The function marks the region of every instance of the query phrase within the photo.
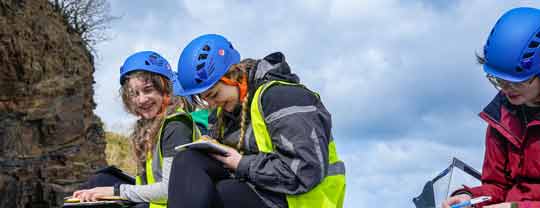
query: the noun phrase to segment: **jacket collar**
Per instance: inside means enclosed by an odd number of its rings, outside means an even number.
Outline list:
[[[518,116],[517,117],[517,113],[520,113],[520,106],[516,106],[511,104],[503,93],[499,92],[495,97],[484,109],[480,114],[480,117],[486,121],[489,125],[494,128],[505,138],[511,143],[517,147],[521,146],[524,130],[521,125],[522,125]]]
[[[503,93],[499,92],[495,97],[484,109],[480,114],[480,117],[486,121],[490,126],[494,128],[506,138],[510,142],[517,147],[520,147],[524,136],[525,130],[522,126],[520,118],[518,115],[520,113],[524,113],[524,106],[518,106],[511,104]],[[533,126],[540,125],[539,114],[532,116],[530,120],[527,124],[527,128]]]

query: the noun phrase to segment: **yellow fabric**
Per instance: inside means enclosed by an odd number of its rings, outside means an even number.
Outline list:
[[[256,140],[256,143],[259,151],[265,153],[273,152],[273,148],[271,139],[269,134],[267,130],[266,124],[264,118],[262,114],[262,110],[259,110],[260,106],[260,102],[262,94],[269,84],[265,84],[257,89],[254,95],[252,103],[250,109],[251,121]]]
[[[152,202],[149,204],[149,208],[167,208],[167,204],[166,203],[164,204],[160,204]]]
[[[192,141],[196,141],[200,136],[200,131],[189,114],[185,113],[181,108],[177,109],[177,113],[167,116],[162,123],[158,135],[157,145],[160,145],[161,137],[163,129],[166,124],[171,121],[181,121],[186,119],[192,123]],[[151,152],[147,152],[147,158],[145,164],[146,180],[146,184],[151,184],[155,183],[155,179],[153,174],[152,161],[153,156]],[[150,208],[167,208],[167,200],[160,200],[158,201],[154,201],[150,202]],[[160,146],[158,148],[158,154],[160,165],[160,167],[163,162],[163,157]],[[136,176],[136,185],[142,185],[142,180],[141,176]]]
[[[333,140],[329,143],[328,149],[329,147],[329,164],[333,164],[340,161],[338,156],[337,153],[335,143]]]
[[[155,180],[153,175],[152,162],[152,157],[149,153],[149,156],[146,161],[146,168],[147,184],[151,184],[155,183]],[[149,208],[166,208],[167,206],[167,200],[160,200],[158,201],[151,201],[149,204]],[[159,157],[160,159],[160,163],[162,163],[162,155],[160,151]]]
[[[287,200],[289,208],[339,208],[343,207],[343,202],[345,194],[345,174],[337,174],[339,175],[326,176],[321,183],[316,186],[311,190],[309,192],[297,195],[287,195]],[[267,153],[274,151],[271,138],[266,126],[262,111],[262,106],[260,105],[260,101],[265,90],[275,84],[279,84],[301,86],[300,84],[296,84],[279,81],[271,81],[261,86],[256,90],[250,109],[254,134],[259,151]],[[329,164],[333,164],[340,161],[336,151],[335,143],[332,140],[329,144],[329,153],[328,151]]]

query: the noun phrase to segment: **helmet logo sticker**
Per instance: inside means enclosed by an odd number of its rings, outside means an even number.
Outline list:
[[[218,51],[218,55],[223,56],[225,55],[225,51],[223,49],[219,49]]]

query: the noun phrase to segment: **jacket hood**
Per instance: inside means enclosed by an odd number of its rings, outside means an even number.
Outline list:
[[[255,90],[259,86],[264,83],[268,81],[277,80],[295,83],[299,83],[300,79],[296,74],[292,73],[290,68],[285,59],[285,56],[280,52],[275,52],[268,55],[262,59],[257,62],[255,69],[250,70],[249,79],[249,90]]]

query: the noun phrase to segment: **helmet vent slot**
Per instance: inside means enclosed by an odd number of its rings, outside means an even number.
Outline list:
[[[530,42],[528,47],[531,48],[537,48],[540,44],[540,42],[534,41],[532,41]]]
[[[196,78],[195,81],[197,84],[201,84],[199,83],[203,82],[203,80]]]
[[[205,45],[202,49],[204,51],[210,51],[211,49],[209,45]]]
[[[516,72],[521,72],[524,70],[520,67],[516,67],[515,71],[516,69]]]
[[[200,69],[204,68],[205,64],[204,62],[200,64],[198,64],[196,68],[197,68],[197,71],[202,70]]]
[[[540,38],[540,32],[538,32],[538,34],[537,32],[535,36],[538,38]]]
[[[529,53],[525,53],[522,57],[523,59],[527,59],[531,57],[536,53],[533,52],[527,52]]]
[[[145,61],[145,65],[152,65],[147,61]]]
[[[198,60],[205,60],[207,58],[208,54],[200,54],[198,58]]]

